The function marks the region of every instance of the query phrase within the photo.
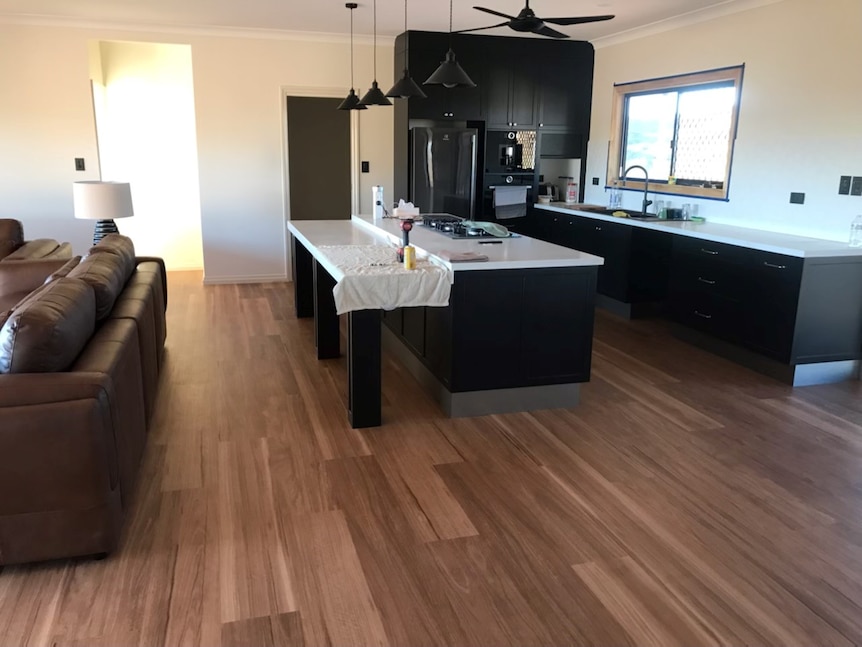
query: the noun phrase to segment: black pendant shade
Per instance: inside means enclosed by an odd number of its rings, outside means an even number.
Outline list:
[[[407,99],[410,98],[427,98],[427,96],[415,81],[411,78],[407,69],[405,68],[402,78],[396,82],[394,86],[386,93],[386,97],[401,98]]]
[[[455,59],[454,51],[450,48],[447,53],[445,59],[440,65],[424,83],[426,85],[442,85],[447,88],[464,87],[476,87],[476,85]]]
[[[379,88],[376,78],[372,83],[371,87],[368,91],[362,98],[359,103],[363,108],[370,105],[387,106],[392,106],[391,102]]]
[[[387,97],[407,99],[412,98],[427,98],[427,96],[415,81],[411,78],[408,70],[407,57],[407,53],[405,50],[404,59],[405,57],[403,75],[386,94]],[[404,0],[404,32],[407,33],[407,0]]]
[[[373,5],[373,59],[374,79],[371,87],[365,95],[360,99],[359,105],[366,106],[391,106],[392,104],[378,87],[378,83],[376,77],[376,0],[374,0]]]
[[[447,88],[464,87],[476,87],[476,85],[455,59],[455,54],[451,46],[452,40],[453,4],[453,0],[450,0],[449,23],[449,48],[446,54],[445,59],[424,83],[424,85],[442,85]]]
[[[363,110],[367,109],[365,105],[361,105],[359,97],[355,94],[355,89],[351,88],[348,95],[337,108],[339,110]]]
[[[356,94],[353,85],[353,10],[359,6],[354,2],[345,3],[345,7],[349,9],[351,18],[350,25],[350,64],[351,88],[348,95],[337,108],[339,110],[366,110],[365,106],[360,104],[359,98]]]

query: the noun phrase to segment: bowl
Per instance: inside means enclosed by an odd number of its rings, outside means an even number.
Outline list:
[[[543,204],[550,204],[552,200],[552,197],[548,195],[542,195],[538,196],[538,203]]]

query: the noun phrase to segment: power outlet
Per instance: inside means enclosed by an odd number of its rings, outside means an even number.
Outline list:
[[[83,158],[74,158],[75,168],[76,171],[85,171],[85,159]]]
[[[855,196],[862,196],[862,176],[857,176],[852,178],[851,188],[850,195]]]
[[[592,180],[592,185],[594,186],[598,186],[600,182],[600,178],[596,177],[593,177]]]
[[[851,187],[851,176],[841,176],[839,186],[839,195],[849,195]]]
[[[369,161],[361,161],[361,172],[364,173],[369,173],[370,171],[370,165]]]
[[[790,195],[790,204],[804,204],[805,200],[805,193],[797,192],[792,192]]]

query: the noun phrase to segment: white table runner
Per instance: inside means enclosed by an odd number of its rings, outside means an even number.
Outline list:
[[[316,247],[343,276],[335,276],[336,284],[333,293],[337,314],[343,314],[354,310],[377,309],[389,310],[401,307],[429,306],[442,307],[448,305],[454,276],[450,270],[425,259],[417,259],[415,269],[409,271],[397,261],[395,248],[383,245],[321,245]]]

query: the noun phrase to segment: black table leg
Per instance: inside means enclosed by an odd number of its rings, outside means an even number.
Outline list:
[[[361,428],[379,426],[381,422],[381,310],[361,310],[348,313],[348,398],[349,420],[353,428]]]
[[[313,267],[314,261],[312,255],[304,245],[291,235],[293,280],[295,291],[295,309],[297,318],[309,318],[314,316],[314,284]]]
[[[318,359],[328,359],[340,357],[340,344],[339,321],[332,292],[336,282],[327,271],[315,260],[313,264],[314,290],[315,341]]]

